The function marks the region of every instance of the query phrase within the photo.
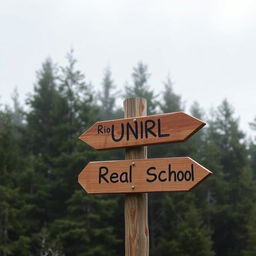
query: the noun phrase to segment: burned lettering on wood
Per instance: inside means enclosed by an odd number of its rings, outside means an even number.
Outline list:
[[[111,137],[114,142],[118,142],[122,140],[123,139],[128,141],[132,138],[136,140],[141,139],[143,139],[145,134],[145,138],[154,137],[158,137],[158,138],[171,136],[170,135],[169,133],[164,133],[161,129],[161,119],[153,120],[150,119],[138,122],[136,119],[130,122],[122,123],[121,123],[117,125],[112,124],[111,128],[106,128],[111,130]]]
[[[191,189],[211,174],[211,172],[190,158],[188,157],[178,157],[174,158],[137,159],[129,160],[94,162],[90,162],[84,169],[79,176],[79,182],[85,189],[89,193],[128,193],[178,191],[187,191]]]
[[[96,149],[106,149],[148,145],[183,141],[187,139],[193,134],[204,126],[205,124],[200,120],[181,112],[173,113],[133,118],[126,118],[122,119],[98,122],[91,127],[80,136],[79,138]]]

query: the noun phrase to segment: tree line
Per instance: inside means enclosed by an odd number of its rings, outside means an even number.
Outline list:
[[[140,97],[146,98],[148,103],[148,115],[186,110],[181,96],[174,92],[172,80],[169,76],[164,83],[164,91],[157,96],[150,85],[150,73],[147,66],[141,62],[134,66],[131,76],[131,82],[126,84],[123,91],[117,91],[110,69],[106,69],[102,81],[102,89],[97,93],[82,71],[77,68],[74,55],[71,51],[67,56],[67,65],[58,67],[51,59],[45,60],[37,74],[33,92],[27,97],[25,108],[19,101],[17,95],[13,98],[13,106],[1,106],[0,111],[0,256],[14,255],[64,256],[103,256],[124,255],[124,226],[123,207],[124,195],[87,195],[77,182],[78,174],[89,161],[102,160],[124,159],[124,150],[95,151],[77,139],[80,134],[97,121],[122,118],[123,114],[122,108],[117,104],[117,98]],[[207,122],[207,126],[186,142],[148,147],[149,157],[190,156],[213,172],[214,174],[190,192],[164,193],[149,193],[150,255],[203,256],[256,256],[256,144],[254,139],[249,140],[239,126],[239,120],[234,114],[234,108],[225,98],[208,116],[196,101],[186,112]],[[256,130],[256,118],[251,124],[252,130]]]

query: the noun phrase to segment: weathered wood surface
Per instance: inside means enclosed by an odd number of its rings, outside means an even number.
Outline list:
[[[79,182],[88,193],[98,194],[109,193],[130,193],[153,192],[189,191],[210,175],[212,173],[192,159],[188,157],[164,158],[140,159],[134,159],[128,160],[110,161],[90,162],[81,173],[79,176]]]
[[[94,148],[99,150],[106,149],[128,147],[147,145],[177,142],[185,141],[205,125],[202,121],[182,112],[178,112],[174,113],[162,114],[157,115],[147,116],[139,117],[134,115],[133,118],[127,114],[124,119],[120,119],[107,121],[101,121],[96,123],[92,126],[79,137],[82,141]]]
[[[124,207],[125,229],[125,256],[149,256],[149,238],[148,215],[148,195],[145,193],[127,194],[126,193]],[[143,98],[129,98],[124,101],[124,112],[125,118],[133,117],[146,116],[147,114],[147,101]],[[125,159],[129,160],[138,159],[147,159],[147,147],[143,146],[139,146],[141,147],[126,148],[125,153]]]

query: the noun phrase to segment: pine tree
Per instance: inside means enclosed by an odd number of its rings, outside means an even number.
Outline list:
[[[87,162],[94,159],[98,154],[88,146],[78,140],[78,137],[96,121],[98,122],[99,110],[96,104],[96,100],[93,96],[93,93],[91,89],[92,85],[86,82],[84,74],[76,68],[77,61],[74,57],[73,51],[67,54],[67,65],[61,68],[61,72],[59,75],[59,86],[58,90],[63,100],[62,108],[63,110],[62,121],[61,126],[55,128],[57,134],[57,129],[61,129],[61,136],[57,137],[57,142],[62,151],[59,154],[55,159],[56,169],[58,180],[56,180],[56,192],[65,202],[69,198],[77,187],[77,176]]]
[[[61,207],[65,206],[64,210],[65,214],[55,219],[50,228],[50,237],[55,238],[55,242],[60,245],[66,255],[105,255],[110,251],[110,240],[114,244],[115,236],[109,222],[104,223],[103,219],[107,216],[106,212],[111,213],[111,218],[113,217],[113,213],[116,209],[117,199],[106,196],[102,199],[95,197],[86,195],[86,192],[77,184],[77,177],[83,168],[89,161],[98,160],[103,160],[105,153],[99,153],[77,140],[79,135],[90,126],[100,119],[99,108],[96,104],[96,100],[91,89],[92,85],[86,82],[83,73],[76,68],[76,61],[72,52],[67,55],[68,62],[67,66],[61,68],[60,81],[60,93],[67,103],[67,118],[63,124],[66,128],[65,141],[63,145],[63,151],[56,160],[56,171],[58,174],[58,179],[55,183],[54,192],[58,201],[63,202]],[[114,228],[115,219],[111,219]],[[88,211],[94,211],[88,215]],[[109,248],[108,250],[104,250],[105,247]]]
[[[113,91],[115,88],[115,86],[111,76],[112,76],[110,68],[109,67],[105,69],[104,75],[102,83],[102,91],[99,96],[101,113],[100,114],[102,118],[102,120],[110,120],[114,118],[115,106],[116,102],[117,92],[113,92]]]
[[[163,93],[162,94],[162,101],[159,103],[161,111],[164,113],[176,112],[181,111],[184,109],[183,104],[181,100],[181,96],[174,93],[173,87],[173,83],[169,75],[168,74],[166,81],[164,81],[164,87],[165,89]]]
[[[73,49],[66,56],[68,62],[66,66],[61,67],[61,72],[59,76],[60,88],[60,92],[67,102],[67,107],[69,127],[69,135],[73,137],[78,135],[80,131],[84,129],[89,126],[93,119],[93,116],[95,119],[98,111],[96,107],[95,97],[93,97],[92,86],[91,84],[85,81],[85,75],[81,71],[76,68],[77,60],[75,59]],[[77,128],[82,125],[79,131]],[[72,146],[69,151],[72,152]]]
[[[23,162],[27,160],[20,158],[21,152],[18,144],[17,119],[12,119],[14,116],[9,108],[4,111],[0,111],[0,189],[0,256],[15,255],[29,255],[29,246],[32,240],[26,232],[28,228],[23,220],[26,216],[27,211],[22,192],[19,186],[19,173],[23,171]]]
[[[56,78],[57,74],[56,67],[52,63],[51,59],[47,59],[42,66],[42,70],[37,73],[37,77],[38,81],[34,88],[34,95],[30,96],[27,102],[30,108],[30,111],[27,115],[28,132],[27,139],[27,143],[30,147],[31,152],[39,157],[47,164],[47,168],[45,170],[46,174],[50,174],[53,164],[51,158],[58,150],[57,145],[54,145],[53,137],[55,136],[54,131],[55,122],[58,117],[55,111],[58,107],[57,105],[59,101],[57,92],[56,87]]]
[[[252,214],[251,210],[254,203],[254,193],[255,189],[251,179],[251,171],[248,165],[246,147],[244,142],[243,144],[244,135],[238,127],[238,120],[233,117],[234,111],[226,99],[223,102],[214,113],[214,118],[209,123],[209,127],[207,133],[207,142],[205,150],[205,159],[209,169],[214,171],[214,175],[208,183],[209,187],[207,195],[207,199],[210,211],[210,221],[213,231],[214,248],[217,255],[232,255],[237,256],[241,254],[246,245],[247,237],[247,224],[249,219]],[[249,199],[247,195],[250,195]]]
[[[48,225],[61,210],[55,207],[61,205],[57,200],[53,190],[57,178],[56,167],[56,159],[60,153],[61,147],[57,139],[62,135],[55,130],[61,131],[62,123],[65,116],[65,111],[63,111],[65,103],[57,90],[56,80],[57,76],[57,68],[49,58],[42,64],[42,68],[37,74],[37,80],[34,88],[34,92],[27,101],[29,107],[29,111],[26,115],[26,125],[23,129],[22,144],[21,144],[28,159],[25,170],[19,177],[19,184],[24,194],[24,200],[30,209],[27,215],[30,220],[28,232],[32,241],[31,252],[36,253],[39,249],[40,232],[45,225]]]
[[[148,86],[148,81],[150,77],[150,73],[148,71],[148,66],[141,62],[139,62],[136,67],[133,68],[132,78],[133,82],[133,86],[126,85],[125,88],[125,98],[136,97],[141,97],[146,99],[147,101],[148,111],[148,115],[151,115],[156,113],[156,105],[157,107],[156,97],[153,90],[151,90],[149,84]]]

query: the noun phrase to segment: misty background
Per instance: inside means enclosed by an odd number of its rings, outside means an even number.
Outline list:
[[[236,115],[240,117],[242,129],[250,133],[249,124],[254,118],[255,100],[256,18],[256,2],[252,0],[235,0],[201,1],[197,0],[171,1],[166,0],[154,1],[150,0],[132,1],[115,0],[103,1],[66,0],[26,1],[11,0],[1,1],[0,16],[0,85],[1,103],[10,104],[13,91],[17,87],[22,103],[34,87],[36,71],[40,69],[41,64],[48,56],[59,64],[64,66],[66,53],[72,48],[78,60],[78,65],[96,90],[100,89],[104,69],[109,66],[112,72],[115,85],[120,89],[124,88],[125,81],[129,81],[133,66],[139,61],[143,61],[149,68],[151,75],[149,83],[156,92],[163,92],[163,82],[169,74],[174,84],[175,91],[183,97],[187,107],[196,100],[206,110],[216,107],[225,97],[235,107]]]

